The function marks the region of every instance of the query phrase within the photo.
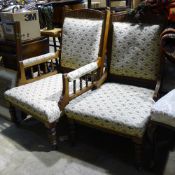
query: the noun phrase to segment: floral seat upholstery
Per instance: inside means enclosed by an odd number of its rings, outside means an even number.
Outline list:
[[[175,105],[175,90],[173,90],[171,91],[160,99],[153,105],[151,115],[151,120],[155,122],[169,126],[175,127],[175,107],[174,109]]]
[[[97,126],[105,128],[122,133],[125,133],[129,135],[134,136],[142,137],[144,133],[147,123],[150,117],[151,108],[154,103],[152,98],[154,91],[144,88],[133,86],[124,85],[115,83],[106,83],[98,89],[93,91],[88,92],[80,96],[73,100],[66,106],[65,111],[68,117],[74,119],[88,123]]]
[[[62,94],[62,88],[63,90],[62,83],[62,74],[58,74],[51,76],[35,82],[17,87],[16,87],[5,92],[5,97],[8,101],[26,112],[27,112],[34,116],[42,121],[45,121],[51,123],[59,119],[60,117],[61,112],[59,109],[58,105],[58,101],[60,98]],[[73,90],[73,83],[71,83],[69,88],[71,93]],[[76,81],[78,87],[78,81]],[[83,84],[85,85],[84,81]]]
[[[28,84],[17,87],[16,87],[5,92],[5,96],[7,100],[14,104],[18,107],[22,108],[25,111],[30,113],[40,119],[45,121],[52,122],[58,119],[60,115],[60,111],[58,107],[58,99],[60,98],[62,90],[62,76],[61,74],[57,74],[41,80]]]

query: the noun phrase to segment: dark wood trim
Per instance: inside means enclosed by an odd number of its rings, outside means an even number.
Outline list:
[[[84,19],[93,19],[96,20],[94,19],[98,20],[97,19],[101,20],[99,19],[103,20],[105,16],[106,15],[102,12],[97,10],[91,9],[79,9],[77,10],[68,11],[65,13],[65,17],[75,18]]]
[[[47,127],[48,131],[48,136],[50,144],[51,145],[53,150],[56,150],[58,145],[57,144],[57,137],[56,130],[57,122],[54,122],[52,123],[44,125]]]

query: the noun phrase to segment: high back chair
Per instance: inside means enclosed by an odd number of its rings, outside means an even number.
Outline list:
[[[14,106],[15,107],[37,119],[45,124],[49,131],[49,136],[51,144],[54,148],[57,146],[56,133],[56,125],[62,113],[62,107],[59,110],[58,103],[61,99],[63,88],[63,84],[70,89],[70,93],[74,94],[77,83],[82,85],[79,89],[86,91],[89,89],[88,86],[94,86],[98,80],[103,74],[102,70],[103,70],[105,54],[106,52],[106,44],[108,31],[105,31],[109,28],[105,26],[109,25],[109,19],[110,15],[108,11],[104,13],[97,11],[85,9],[82,10],[72,11],[67,14],[64,20],[62,38],[62,49],[56,53],[49,53],[54,55],[48,58],[47,54],[37,57],[31,58],[25,61],[20,61],[21,75],[21,84],[29,83],[9,90],[5,94],[6,99],[10,102],[11,106],[10,110],[12,115],[12,119],[16,124],[20,124],[15,114]],[[32,77],[33,79],[28,79],[26,75],[26,70],[30,70],[33,71],[33,66],[40,68],[41,65],[43,65],[43,69],[41,69],[40,73],[45,72],[50,74],[52,76],[30,83],[34,79],[36,80],[40,79],[40,75],[37,77]],[[53,63],[52,59],[56,58],[56,54],[60,56],[61,67],[59,68],[64,72],[75,70],[71,72],[70,71],[69,76],[65,74],[52,72],[52,69],[48,72],[51,68],[46,64],[50,63],[51,67],[52,68]],[[92,70],[95,76],[89,85],[88,83],[91,80],[83,78],[82,80],[76,82],[75,79],[81,75],[89,74]],[[66,81],[61,77],[66,77]]]
[[[151,108],[154,103],[154,99],[156,99],[160,88],[160,66],[162,57],[159,45],[159,36],[161,31],[161,27],[159,24],[143,23],[139,23],[131,19],[130,15],[113,15],[111,18],[112,24],[110,41],[108,47],[111,51],[109,64],[108,82],[104,83],[97,89],[93,91],[90,91],[78,97],[70,102],[65,108],[65,112],[72,125],[75,121],[86,125],[104,130],[105,129],[111,132],[130,139],[135,143],[136,161],[138,167],[141,167],[141,159],[142,147],[145,133],[150,117]],[[72,130],[71,133],[75,133]],[[71,138],[74,138],[73,134]]]

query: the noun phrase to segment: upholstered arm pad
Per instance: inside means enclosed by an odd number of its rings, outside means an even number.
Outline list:
[[[72,81],[85,75],[95,70],[99,67],[98,64],[98,62],[93,62],[89,64],[88,64],[73,71],[67,74],[67,76],[70,82],[71,81]]]
[[[57,52],[53,53],[47,53],[39,56],[33,57],[19,62],[22,63],[25,68],[33,66],[39,64],[43,63],[50,60],[58,58],[59,52],[58,50]]]
[[[171,91],[167,94],[161,98],[153,105],[152,110],[151,120],[154,121],[156,121],[160,123],[175,127],[175,89]]]

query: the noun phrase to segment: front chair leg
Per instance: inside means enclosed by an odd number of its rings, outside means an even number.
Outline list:
[[[155,164],[156,153],[157,149],[156,148],[157,144],[156,146],[157,134],[158,134],[157,131],[157,125],[153,124],[154,123],[149,123],[148,128],[146,133],[147,133],[146,135],[150,145],[151,145],[151,158],[149,166],[150,169],[154,168]]]
[[[143,145],[142,140],[138,139],[134,139],[133,142],[134,140],[135,148],[135,160],[136,166],[138,170],[142,170],[143,166],[143,161],[142,163],[143,159],[142,161],[143,157],[142,154],[143,156]]]
[[[11,116],[11,120],[14,124],[15,122],[15,124],[18,128],[20,125],[20,121],[18,120],[16,112],[15,107],[14,107],[11,105],[10,104],[9,111]]]
[[[57,123],[55,121],[54,123],[48,124],[46,124],[46,126],[48,130],[48,135],[49,141],[51,145],[53,150],[56,150],[57,148],[57,140],[56,127]]]
[[[70,137],[69,135],[70,139],[70,142],[73,147],[75,144],[75,123],[73,119],[68,118],[69,126],[70,129],[69,132]]]

